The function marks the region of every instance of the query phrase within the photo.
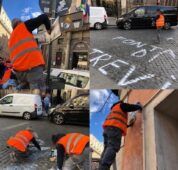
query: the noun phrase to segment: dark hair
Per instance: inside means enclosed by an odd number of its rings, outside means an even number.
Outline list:
[[[53,137],[51,139],[54,144],[61,138],[65,136],[65,134],[56,134],[51,136]]]
[[[12,25],[13,30],[21,23],[23,22],[19,19],[18,18],[14,18],[11,23]]]
[[[157,12],[164,13],[159,9],[157,9]]]

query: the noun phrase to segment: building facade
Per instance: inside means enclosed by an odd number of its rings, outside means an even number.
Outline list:
[[[89,20],[87,23],[86,20],[83,26],[83,27],[77,30],[71,31],[62,32],[60,37],[59,37],[55,40],[52,43],[52,59],[51,63],[53,68],[70,69],[89,69],[88,53],[89,49],[90,38],[89,29]],[[69,14],[71,14],[77,12],[80,5],[82,1],[80,0],[73,0],[69,9]],[[47,44],[43,44],[45,45],[42,45],[42,50],[46,61],[48,60],[49,56],[49,47]]]
[[[8,50],[8,40],[12,31],[11,22],[3,7],[1,7],[0,14],[0,57],[5,58],[5,59],[8,58],[9,55]]]
[[[178,90],[121,90],[121,100],[130,103],[134,103],[141,102],[143,106],[143,113],[137,112],[137,118],[134,126],[128,129],[127,135],[124,140],[124,147],[122,148],[117,156],[118,168],[120,170],[154,170],[161,169],[168,170],[177,168],[178,152],[177,146],[178,140],[177,129],[178,131],[178,111],[177,113],[178,107],[174,104],[178,99]]]

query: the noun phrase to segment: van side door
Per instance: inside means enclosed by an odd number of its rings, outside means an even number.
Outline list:
[[[1,99],[0,103],[1,107],[1,114],[3,115],[16,116],[17,113],[18,115],[18,113],[14,111],[13,104],[13,96],[6,96],[8,97],[3,97],[5,98]]]
[[[130,17],[131,21],[132,27],[135,27],[140,28],[145,26],[145,23],[146,11],[145,7],[141,7],[139,8],[138,8],[134,11],[133,12],[131,15],[131,19]]]
[[[156,15],[158,7],[156,6],[148,6],[147,9],[147,21],[146,26],[149,27],[155,27],[156,25],[156,19],[155,21],[156,17],[157,13]]]

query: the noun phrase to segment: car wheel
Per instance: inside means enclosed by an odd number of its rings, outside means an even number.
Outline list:
[[[123,26],[124,29],[126,30],[130,30],[131,28],[131,23],[129,22],[125,22]]]
[[[23,114],[23,118],[26,120],[30,120],[31,118],[31,114],[28,112],[26,112]]]
[[[58,125],[60,125],[64,123],[64,118],[63,114],[59,113],[55,113],[57,114],[54,114],[53,119],[54,123]]]
[[[168,28],[169,30],[171,26],[170,23],[166,22],[164,26],[164,29],[168,30]]]
[[[95,23],[94,28],[97,30],[101,30],[103,27],[101,23]]]

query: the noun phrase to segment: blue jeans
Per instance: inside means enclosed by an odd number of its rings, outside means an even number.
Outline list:
[[[9,86],[17,87],[15,86],[17,85],[14,79],[9,79],[7,82],[2,85],[2,88],[5,89],[9,88]]]

